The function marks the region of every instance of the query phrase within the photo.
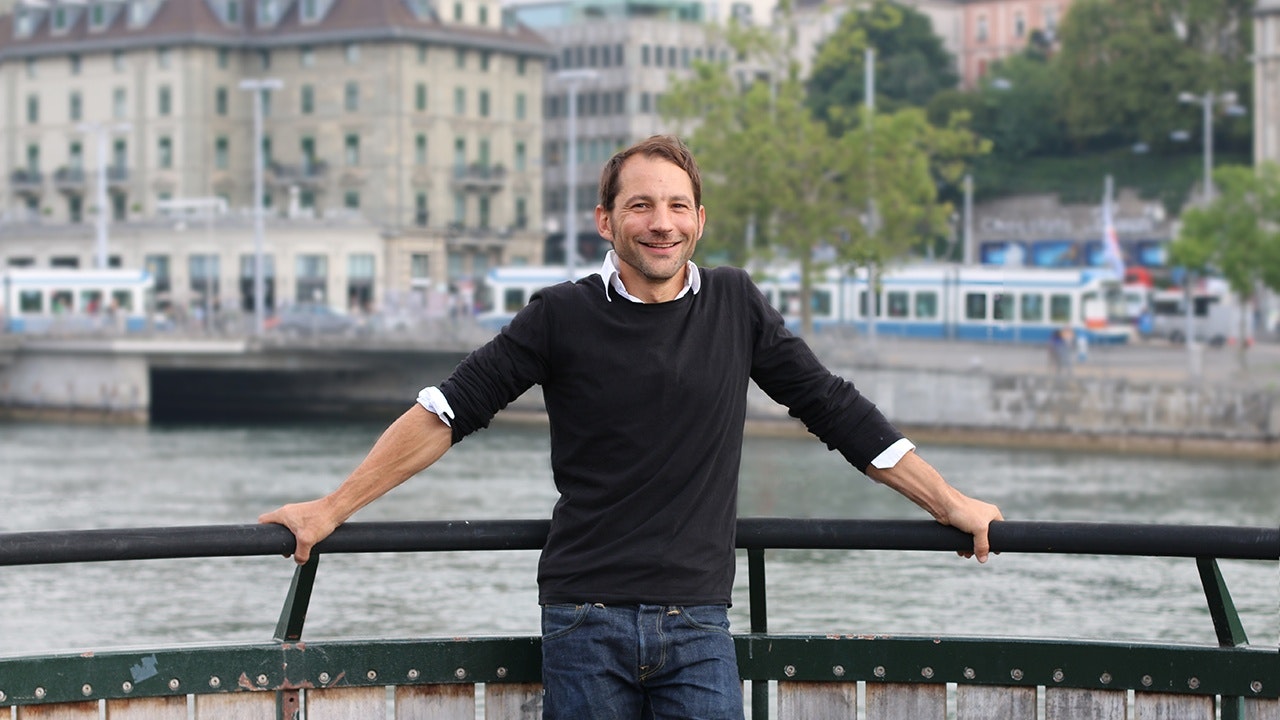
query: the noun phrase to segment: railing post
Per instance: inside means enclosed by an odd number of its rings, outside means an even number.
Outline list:
[[[765,574],[765,550],[761,548],[749,548],[747,551],[748,557],[749,607],[750,615],[750,629],[753,634],[767,634],[767,608]],[[769,690],[768,681],[752,679],[751,686],[753,720],[769,720]]]
[[[301,636],[312,592],[320,554],[316,553],[304,564],[297,567],[273,637],[279,643],[298,641]]]
[[[1218,641],[1221,647],[1234,647],[1248,644],[1247,636],[1216,559],[1212,557],[1197,557],[1196,562]],[[1224,696],[1221,699],[1221,716],[1223,720],[1245,720],[1245,708],[1241,698]]]

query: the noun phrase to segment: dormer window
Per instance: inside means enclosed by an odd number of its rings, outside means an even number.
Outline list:
[[[426,20],[431,18],[432,14],[431,8],[429,0],[406,0],[406,4],[408,8],[418,20]]]
[[[106,25],[107,19],[106,6],[100,2],[92,6],[90,13],[90,26],[94,29],[99,29]]]
[[[23,37],[31,35],[34,31],[39,19],[38,12],[20,6],[16,11],[15,34],[19,37]]]
[[[68,8],[62,6],[58,6],[53,9],[51,28],[55,33],[61,32],[65,32],[69,26],[70,22],[69,12]]]
[[[302,0],[300,10],[301,20],[304,22],[316,22],[319,18],[319,11],[318,0]]]
[[[278,0],[260,0],[258,7],[258,18],[259,25],[267,26],[274,25],[277,21],[279,17],[279,4]]]
[[[240,23],[240,5],[239,0],[228,0],[225,6],[225,11],[226,23],[235,25]]]

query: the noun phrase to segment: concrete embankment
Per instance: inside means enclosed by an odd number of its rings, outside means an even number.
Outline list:
[[[810,343],[832,370],[849,379],[919,444],[941,443],[1280,459],[1280,345],[1259,345],[1250,349],[1248,369],[1242,371],[1232,348],[1195,350],[1155,344],[1092,348],[1067,371],[1050,369],[1045,348],[1003,345],[816,336]],[[410,405],[421,386],[440,382],[465,351],[360,343],[347,346],[258,346],[248,341],[117,341],[27,342],[8,348],[0,365],[0,418],[144,422],[176,412],[182,417],[394,416]],[[801,433],[803,428],[753,385],[749,398],[750,432]],[[535,387],[499,418],[538,420],[542,397]]]

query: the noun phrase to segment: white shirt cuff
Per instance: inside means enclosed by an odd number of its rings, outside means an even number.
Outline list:
[[[886,469],[894,467],[905,454],[915,449],[916,446],[906,438],[901,438],[883,451],[873,459],[871,464],[878,469]]]
[[[434,413],[447,425],[451,427],[451,423],[454,413],[443,393],[436,386],[429,386],[421,390],[417,397],[417,402],[430,412]]]

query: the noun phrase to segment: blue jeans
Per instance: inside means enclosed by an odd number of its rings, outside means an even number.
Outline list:
[[[689,606],[567,604],[542,607],[543,720],[740,720],[744,717],[742,689],[725,606]]]

